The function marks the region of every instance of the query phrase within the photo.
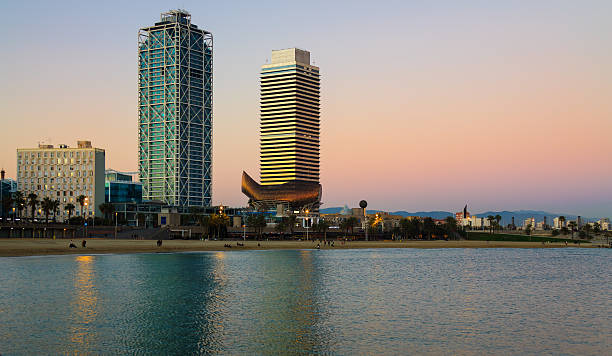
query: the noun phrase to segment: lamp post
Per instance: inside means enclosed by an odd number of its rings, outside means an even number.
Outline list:
[[[115,212],[115,235],[114,237],[116,241],[117,235],[117,214],[119,213]]]
[[[367,203],[365,200],[361,200],[359,204],[359,205],[363,210],[365,225],[364,223],[365,231],[365,241],[368,241],[368,226],[367,215],[366,211]]]
[[[242,225],[243,229],[243,241],[246,241],[246,225],[244,224]]]
[[[305,222],[306,228],[306,241],[310,240],[309,239],[308,237],[309,221],[309,212],[308,208],[305,212],[306,214],[306,218]]]
[[[217,239],[219,239],[220,235],[220,230],[221,224],[223,221],[222,217],[223,215],[223,210],[224,208],[222,204],[219,207],[219,223],[217,227]]]
[[[87,238],[88,237],[87,232],[87,221],[85,217],[83,217],[84,221],[85,238]],[[87,216],[88,202],[88,198],[86,197],[84,202],[85,210],[85,216]]]

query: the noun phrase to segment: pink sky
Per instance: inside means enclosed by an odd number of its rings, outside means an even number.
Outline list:
[[[475,212],[491,209],[537,209],[594,216],[612,215],[611,155],[612,151],[612,24],[609,20],[610,5],[604,2],[539,4],[489,5],[406,5],[398,2],[354,3],[348,10],[339,5],[312,4],[319,16],[314,24],[292,12],[294,4],[257,6],[242,2],[229,8],[221,3],[214,3],[214,17],[197,2],[186,5],[196,23],[215,35],[214,100],[214,202],[235,206],[247,203],[240,191],[241,170],[258,177],[258,75],[271,50],[295,46],[309,50],[322,73],[321,114],[321,158],[324,207],[352,205],[365,198],[373,208],[392,210],[460,210],[467,201]],[[88,5],[70,26],[68,4],[42,5],[3,4],[2,11],[28,10],[32,17],[29,21],[0,24],[7,47],[0,59],[2,124],[0,146],[0,164],[14,177],[16,147],[33,147],[41,140],[74,145],[77,139],[91,139],[95,146],[107,149],[107,169],[137,170],[137,118],[136,35],[138,27],[152,24],[167,6],[127,5],[126,13],[114,18],[112,6]],[[285,16],[266,18],[271,8]],[[96,31],[109,20],[113,29]]]

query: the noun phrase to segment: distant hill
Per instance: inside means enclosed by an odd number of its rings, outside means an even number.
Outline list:
[[[545,216],[547,219],[547,223],[552,224],[553,219],[561,215],[565,216],[567,220],[575,220],[578,216],[569,214],[560,214],[543,211],[527,210],[519,210],[517,211],[489,211],[472,214],[481,217],[486,217],[490,215],[499,215],[503,218],[500,223],[503,225],[509,225],[512,221],[512,217],[516,218],[514,223],[518,226],[522,226],[525,219],[535,217],[536,222],[543,221]],[[434,219],[443,219],[449,216],[454,216],[454,213],[443,211],[422,211],[418,212],[394,211],[395,212],[388,212],[393,215],[398,215],[406,217],[411,216],[430,217]],[[319,210],[321,214],[337,214],[341,212],[342,207],[332,207]],[[366,212],[371,213],[379,212],[382,210],[369,210]],[[584,217],[586,221],[593,220]]]
[[[443,219],[449,216],[454,216],[454,214],[450,212],[443,211],[417,212],[396,211],[394,212],[389,212],[390,214],[395,215],[399,215],[404,217],[411,216],[430,217],[434,219]],[[332,207],[328,208],[319,209],[321,214],[336,214],[341,213],[342,207]],[[383,210],[367,210],[367,214],[372,214],[377,212],[381,212]]]

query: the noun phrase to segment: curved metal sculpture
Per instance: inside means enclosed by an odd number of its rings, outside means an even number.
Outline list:
[[[311,207],[318,207],[321,201],[322,189],[321,185],[315,182],[299,181],[293,181],[281,184],[271,185],[262,185],[253,180],[247,173],[243,171],[242,178],[242,192],[255,203],[262,203],[269,206],[278,203],[288,203],[290,207],[294,208]]]

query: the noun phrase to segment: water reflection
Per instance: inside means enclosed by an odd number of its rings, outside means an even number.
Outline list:
[[[582,354],[609,354],[612,331],[612,275],[600,272],[612,268],[609,251],[592,250],[573,253],[567,249],[539,251],[539,255],[527,250],[389,250],[380,251],[241,251],[189,254],[150,254],[95,256],[70,256],[0,259],[0,351],[4,354],[257,354]]]
[[[95,342],[95,333],[90,326],[97,319],[97,306],[98,300],[94,278],[94,256],[75,256],[76,266],[76,271],[73,284],[74,286],[75,296],[71,303],[71,309],[73,312],[71,319],[72,321],[70,327],[71,341],[74,346],[75,350],[81,350],[88,347],[88,344]]]

